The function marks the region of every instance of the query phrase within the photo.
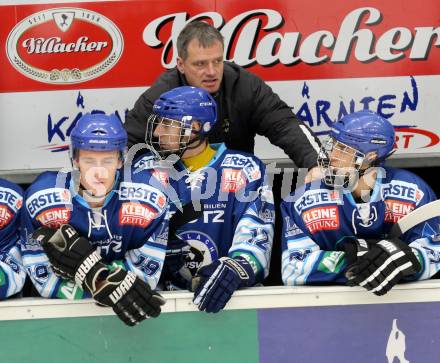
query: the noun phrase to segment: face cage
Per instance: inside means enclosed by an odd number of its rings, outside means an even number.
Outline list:
[[[341,187],[346,188],[355,184],[359,178],[359,172],[365,158],[365,154],[349,146],[338,141],[332,137],[329,137],[322,145],[318,155],[318,159],[317,162],[324,176],[323,179],[326,185],[334,187]]]
[[[180,158],[187,148],[190,141],[190,138],[192,131],[191,125],[185,127],[185,123],[186,122],[167,118],[154,114],[153,114],[148,117],[145,139],[146,144],[150,147],[151,151],[160,159],[164,159],[171,154],[175,154]],[[169,133],[161,133],[158,137],[154,136],[154,133],[159,124],[163,130],[167,130]],[[167,147],[167,145],[172,145],[177,143],[178,147]],[[177,138],[179,141],[169,141],[173,138]]]

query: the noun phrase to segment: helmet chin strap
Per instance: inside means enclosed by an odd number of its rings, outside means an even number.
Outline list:
[[[362,177],[366,172],[368,170],[373,167],[377,167],[381,166],[384,161],[396,151],[397,150],[393,150],[387,155],[372,161],[365,169],[360,169],[358,173],[359,173],[359,177]]]
[[[181,145],[186,147],[184,148],[182,146],[182,151],[179,156],[182,157],[184,153],[188,150],[192,150],[195,149],[201,145],[207,138],[207,136],[203,134],[198,131],[194,130],[191,131],[195,134],[196,134],[196,137],[193,139],[187,142],[186,145],[182,145],[185,144],[181,142]],[[180,137],[183,138],[184,136]]]

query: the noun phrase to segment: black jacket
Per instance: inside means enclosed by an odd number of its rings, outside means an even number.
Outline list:
[[[308,127],[298,120],[292,111],[264,81],[241,67],[229,62],[225,62],[223,81],[219,92],[214,96],[218,105],[218,119],[209,137],[209,142],[225,142],[227,148],[254,153],[255,134],[267,136],[271,143],[282,148],[298,167],[304,167],[309,168],[316,165],[319,142]],[[128,146],[145,142],[146,121],[152,111],[152,107],[156,99],[163,93],[179,86],[188,85],[185,78],[176,68],[163,73],[150,88],[143,93],[136,102],[133,109],[128,112],[125,124],[128,135]]]

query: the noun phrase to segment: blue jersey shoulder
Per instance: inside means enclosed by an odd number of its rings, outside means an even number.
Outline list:
[[[36,192],[46,189],[55,188],[68,188],[68,182],[70,179],[70,173],[59,172],[51,171],[46,171],[39,175],[29,187],[26,191],[26,195],[30,196]]]
[[[5,179],[0,178],[0,188],[5,188],[13,190],[20,195],[23,196],[24,193],[22,188],[18,185]]]

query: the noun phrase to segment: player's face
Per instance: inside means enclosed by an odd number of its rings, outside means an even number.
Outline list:
[[[365,155],[353,148],[337,141],[333,139],[334,145],[329,156],[329,168],[332,175],[336,178],[335,185],[339,185],[354,186],[359,177],[358,172],[363,161]]]
[[[97,197],[104,196],[110,191],[115,181],[117,169],[119,169],[122,165],[119,151],[99,151],[79,150],[78,156],[76,162],[78,168],[80,172],[80,183],[89,193]]]
[[[155,128],[153,135],[157,138],[161,150],[168,151],[175,151],[179,150],[181,141],[186,141],[181,139],[181,132],[182,126],[180,121],[170,119],[166,118],[160,118],[160,120]]]
[[[355,160],[356,150],[346,145],[336,142],[334,147],[330,155],[330,166],[336,169],[343,170],[347,169],[348,170],[353,169],[355,165]]]
[[[183,59],[179,57],[177,59],[177,67],[181,73],[185,75],[186,79],[190,86],[198,87],[204,89],[210,93],[215,93],[219,90],[223,75],[223,70],[224,66],[223,61],[223,44],[219,41],[215,41],[210,47],[202,47],[197,39],[193,39],[188,43],[187,52],[187,58]]]

